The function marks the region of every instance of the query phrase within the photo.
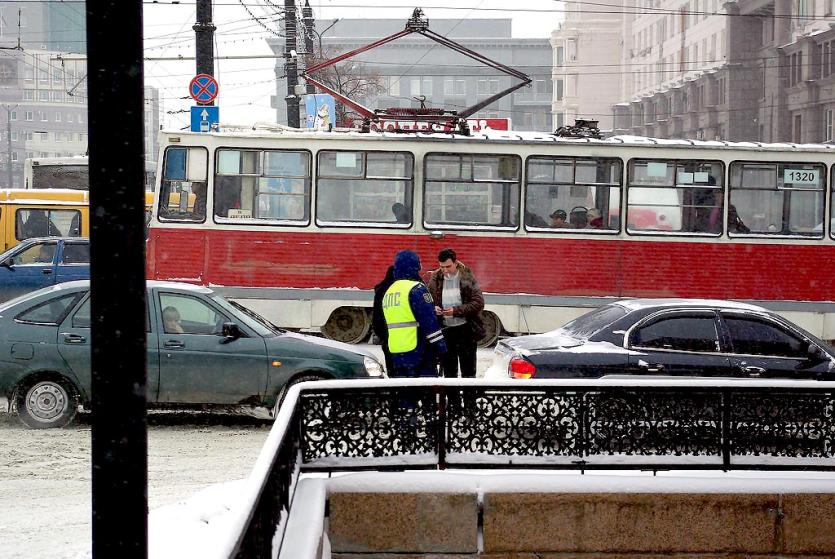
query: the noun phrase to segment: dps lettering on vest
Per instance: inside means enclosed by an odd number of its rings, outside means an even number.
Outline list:
[[[420,282],[409,280],[397,280],[392,284],[383,297],[382,308],[388,331],[388,347],[391,354],[408,352],[417,348],[418,323],[409,303],[409,291]]]

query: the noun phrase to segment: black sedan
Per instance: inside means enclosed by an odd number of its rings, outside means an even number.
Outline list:
[[[635,299],[615,302],[598,308],[551,332],[502,340],[497,346],[493,364],[487,373],[488,377],[535,378],[595,378],[618,375],[680,377],[827,379],[835,374],[835,352],[823,342],[780,316],[758,306],[725,301],[682,299]]]

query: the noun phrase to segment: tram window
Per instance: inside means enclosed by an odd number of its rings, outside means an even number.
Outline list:
[[[161,221],[205,221],[206,212],[208,151],[204,148],[194,147],[178,147],[168,147],[165,152],[163,170],[159,193],[158,206],[158,216]]]
[[[409,225],[412,221],[412,201],[414,157],[410,152],[320,151],[318,155],[317,188],[317,223],[335,225],[351,223],[363,223],[383,226],[400,224]]]
[[[310,174],[310,155],[308,151],[290,150],[252,150],[218,149],[214,189],[214,210],[215,220],[220,223],[241,222],[264,224],[281,224],[304,225],[309,222]]]
[[[724,174],[722,162],[712,161],[677,160],[632,160],[629,164],[629,173],[627,195],[627,231],[631,233],[663,232],[710,235],[720,235],[722,231],[724,191]]]
[[[428,154],[425,159],[426,173],[424,207],[424,218],[427,225],[482,226],[517,228],[520,194],[520,161],[517,156],[503,155],[439,154]]]
[[[802,236],[822,238],[823,234],[825,177],[825,167],[819,164],[743,162],[733,162],[730,167],[730,199],[728,215],[729,235],[764,234]]]
[[[831,177],[830,182],[832,188],[830,208],[830,236],[835,239],[835,181]],[[835,178],[835,166],[833,166],[832,171],[833,178]],[[822,223],[819,229],[822,233],[823,230]]]
[[[587,159],[534,156],[527,160],[527,170],[525,225],[529,229],[568,232],[574,229],[615,232],[619,229],[620,195],[622,164],[619,159]]]

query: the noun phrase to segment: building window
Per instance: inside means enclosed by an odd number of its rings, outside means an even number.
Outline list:
[[[556,91],[555,100],[559,101],[563,100],[564,96],[564,80],[560,78],[556,80]]]
[[[401,77],[388,77],[388,94],[393,97],[400,97],[400,85]]]
[[[12,131],[11,134],[11,140],[14,142],[18,141],[19,137],[19,135],[17,131]]]
[[[794,116],[793,121],[792,137],[794,143],[802,143],[802,115],[799,114]]]
[[[564,65],[564,46],[559,46],[555,48],[555,66],[560,67]]]
[[[466,84],[465,80],[461,79],[453,79],[449,78],[444,80],[444,93],[446,96],[459,95],[465,95],[466,91],[465,84]]]
[[[24,90],[23,93],[23,100],[26,101],[33,101],[34,99],[34,93],[36,93],[32,90]]]
[[[40,120],[43,122],[47,122],[48,120],[47,114],[46,111],[39,111],[40,115]]]
[[[55,115],[55,122],[61,122],[62,120],[62,113],[58,112],[56,112]]]
[[[49,102],[50,98],[50,92],[45,90],[40,90],[38,93],[38,100],[41,102]]]
[[[48,140],[48,132],[38,132],[38,139],[43,142],[49,141]]]
[[[17,120],[17,112],[13,110],[13,111],[10,112],[10,120],[15,121]]]
[[[802,52],[798,52],[793,54],[789,55],[789,86],[791,87],[797,85],[802,79]]]
[[[71,123],[74,121],[73,116],[71,113],[67,113],[66,117],[66,121],[67,123]]]
[[[823,128],[824,130],[823,141],[829,142],[833,140],[833,118],[835,112],[832,108],[828,108],[824,110],[824,119]]]
[[[18,153],[15,151],[13,151],[11,155],[11,160],[15,162],[18,161]]]
[[[28,121],[32,121],[34,120],[32,111],[25,111],[25,120]]]

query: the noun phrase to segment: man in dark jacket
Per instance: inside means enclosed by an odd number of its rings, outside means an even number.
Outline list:
[[[428,285],[435,307],[435,312],[443,321],[443,331],[448,350],[442,361],[444,376],[448,378],[457,378],[459,362],[462,378],[474,378],[476,374],[476,358],[477,342],[485,335],[481,312],[484,307],[483,295],[471,269],[458,260],[454,249],[448,248],[441,251],[438,256],[440,268],[433,272]]]
[[[393,368],[391,354],[388,348],[388,331],[382,307],[383,298],[386,292],[394,282],[394,266],[389,266],[383,280],[374,286],[374,296],[372,314],[372,325],[374,333],[379,337],[380,343],[384,356],[386,368],[387,372],[391,372]]]
[[[393,274],[395,280],[384,294],[382,304],[383,313],[387,327],[387,344],[392,356],[392,368],[389,377],[407,377],[438,376],[437,366],[438,356],[446,353],[446,345],[434,311],[432,298],[419,275],[421,267],[418,255],[409,249],[396,253]]]

